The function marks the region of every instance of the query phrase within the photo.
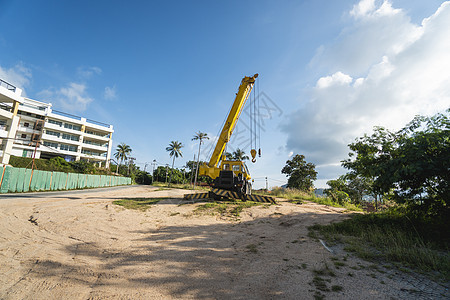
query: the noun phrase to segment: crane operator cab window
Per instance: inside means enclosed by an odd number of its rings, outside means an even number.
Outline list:
[[[240,165],[233,165],[232,167],[232,171],[239,172],[240,170]]]
[[[223,166],[223,170],[227,171],[230,170],[230,165],[228,164],[224,164]]]

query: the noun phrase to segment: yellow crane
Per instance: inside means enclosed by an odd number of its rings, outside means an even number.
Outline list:
[[[229,142],[243,108],[254,86],[258,74],[251,76],[245,76],[242,80],[230,111],[219,136],[212,155],[208,163],[205,163],[199,166],[199,176],[208,176],[214,180],[213,189],[208,193],[189,194],[184,196],[187,199],[196,199],[212,197],[216,199],[221,197],[264,202],[274,202],[273,198],[269,197],[251,195],[251,178],[247,166],[243,161],[237,160],[227,160],[224,153],[228,142]],[[256,150],[252,148],[251,153],[253,163],[255,160],[256,154]]]
[[[228,115],[208,164],[204,164],[199,167],[199,176],[208,176],[214,180],[213,187],[240,192],[247,194],[251,194],[251,178],[246,165],[243,161],[235,161],[227,160],[224,154],[226,146],[230,139],[239,117],[255,83],[258,73],[250,77],[245,76],[242,80],[230,111]]]

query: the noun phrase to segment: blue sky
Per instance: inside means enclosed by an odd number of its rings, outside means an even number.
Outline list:
[[[377,125],[398,129],[416,114],[432,114],[449,107],[450,101],[450,20],[450,3],[432,0],[402,0],[380,1],[375,0],[247,1],[18,1],[0,0],[0,77],[22,88],[29,98],[52,103],[54,108],[114,125],[114,146],[123,142],[130,145],[140,167],[154,159],[163,164],[172,162],[164,148],[173,140],[184,142],[183,157],[175,162],[180,167],[196,153],[197,144],[190,139],[199,130],[216,136],[232,102],[241,78],[259,72],[258,89],[264,93],[268,109],[262,117],[261,146],[263,154],[256,164],[248,163],[257,187],[262,187],[267,175],[270,187],[283,184],[287,179],[280,172],[287,159],[298,152],[317,165],[320,177],[315,186],[324,187],[326,181],[345,173],[339,162],[347,157],[347,144]],[[241,133],[231,148],[245,145],[249,135],[244,129],[245,115],[238,126]],[[207,144],[200,158],[206,159]]]

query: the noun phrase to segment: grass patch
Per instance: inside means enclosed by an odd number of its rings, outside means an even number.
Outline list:
[[[290,200],[290,202],[299,204],[303,204],[301,200],[310,200],[314,198],[315,197],[313,193],[310,193],[294,189],[276,188],[272,189],[274,190],[269,191],[265,191],[261,190],[257,191],[252,191],[253,194],[260,195],[264,195],[276,197],[283,198]]]
[[[254,253],[256,254],[258,252],[257,247],[255,244],[250,244],[245,247],[248,249],[248,252]]]
[[[153,182],[152,186],[163,188],[174,188],[180,189],[193,190],[193,186],[187,183],[185,184],[173,184],[175,183],[170,184],[170,187],[168,183],[160,182]],[[204,190],[208,191],[211,189],[207,186],[197,186],[196,185],[195,190]]]
[[[275,188],[270,191],[262,191],[264,190],[257,191],[253,191],[254,194],[259,195],[265,195],[270,196],[287,199],[291,203],[298,204],[302,204],[306,201],[311,201],[319,204],[326,205],[334,207],[345,208],[350,211],[362,211],[362,209],[355,205],[351,203],[346,203],[340,204],[336,202],[332,201],[332,199],[328,197],[318,197],[312,192],[307,192],[295,189]]]
[[[335,261],[333,262],[336,268],[339,269],[341,267],[345,266],[346,264],[342,262],[338,261]]]
[[[116,205],[122,206],[127,209],[134,209],[144,211],[150,207],[152,205],[157,203],[162,200],[166,199],[168,198],[124,198],[124,199],[113,201],[112,203]]]
[[[240,217],[241,212],[246,208],[249,208],[253,206],[259,206],[264,205],[263,203],[248,201],[226,201],[222,202],[209,202],[198,206],[194,211],[194,213],[199,214],[221,215],[221,216],[237,218]]]
[[[331,290],[335,292],[342,291],[343,289],[343,287],[339,285],[333,285],[331,288]]]
[[[318,276],[314,276],[313,281],[313,283],[316,288],[317,289],[321,291],[330,291],[328,287],[327,286],[325,279],[322,279],[324,278]]]
[[[425,272],[436,271],[447,280],[450,278],[450,270],[449,239],[447,235],[449,231],[448,224],[438,224],[431,221],[411,217],[405,214],[392,210],[387,212],[355,215],[348,219],[341,222],[328,225],[315,225],[310,227],[311,236],[321,235],[327,240],[345,243],[345,250],[353,252],[360,257],[367,260],[398,263],[402,266],[413,268]]]
[[[331,198],[327,197],[314,197],[314,199],[310,200],[310,201],[323,205],[325,205],[333,207],[344,208],[350,211],[363,211],[361,208],[354,204],[347,202],[345,202],[341,204],[337,202],[334,202]]]

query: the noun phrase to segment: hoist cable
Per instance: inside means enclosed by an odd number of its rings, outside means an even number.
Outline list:
[[[250,127],[250,149],[252,148],[253,142],[253,133],[252,129],[253,125],[252,118],[252,98],[251,96],[249,97],[250,99],[249,103],[250,107],[249,119]]]
[[[258,143],[259,147],[258,146],[259,151],[258,151],[260,156],[261,154],[260,155],[261,143],[261,123],[260,106],[260,94],[259,87],[260,85],[258,80],[257,86],[257,90],[258,94],[257,98],[258,104],[258,125],[259,123],[258,130],[258,139],[259,139]]]

